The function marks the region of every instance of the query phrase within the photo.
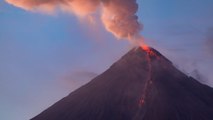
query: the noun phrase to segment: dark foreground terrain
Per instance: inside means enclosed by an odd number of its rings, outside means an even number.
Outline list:
[[[33,120],[213,120],[213,89],[196,81],[195,79],[187,76],[175,68],[171,62],[154,49],[145,50],[139,47],[131,50],[118,61],[115,63],[106,71],[92,80],[87,84],[78,89],[32,119]]]

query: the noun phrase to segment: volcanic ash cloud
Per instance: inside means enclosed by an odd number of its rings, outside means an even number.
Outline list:
[[[136,0],[7,0],[5,1],[13,5],[29,11],[36,11],[53,12],[57,10],[58,9],[64,11],[68,11],[73,13],[76,15],[81,17],[88,16],[96,12],[100,12],[100,18],[102,21],[106,29],[119,39],[126,39],[131,40],[140,39],[142,38],[139,33],[141,31],[142,27],[142,26],[138,20],[138,16],[136,14],[138,7]]]

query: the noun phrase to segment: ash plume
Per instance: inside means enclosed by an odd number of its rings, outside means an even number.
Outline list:
[[[26,10],[33,11],[38,11],[53,12],[57,10],[67,11],[71,12],[80,17],[89,16],[96,12],[100,12],[100,18],[107,31],[111,32],[111,33],[119,39],[127,39],[133,42],[134,43],[141,43],[142,38],[140,34],[140,32],[142,28],[142,24],[138,21],[138,15],[137,17],[136,13],[138,10],[138,5],[136,1],[137,0],[7,0],[5,1],[17,7],[19,7]]]

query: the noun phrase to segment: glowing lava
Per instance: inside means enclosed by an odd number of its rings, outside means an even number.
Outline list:
[[[150,50],[149,46],[145,45],[141,45],[141,48],[146,51],[150,51]]]
[[[146,52],[150,57],[154,57],[159,58],[159,56],[155,54],[155,53],[149,46],[145,45],[141,45],[141,47],[145,52],[146,50]]]
[[[157,56],[153,50],[149,47],[146,45],[141,45],[141,47],[145,52],[146,50],[146,59],[148,63],[147,66],[148,64],[148,73],[147,77],[148,76],[145,82],[144,89],[143,88],[143,93],[139,101],[139,105],[140,107],[144,105],[146,101],[146,97],[148,93],[148,90],[150,86],[153,82],[152,81],[152,69],[151,58],[154,57],[158,58],[160,56]]]

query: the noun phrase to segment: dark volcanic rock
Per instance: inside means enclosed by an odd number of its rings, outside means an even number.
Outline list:
[[[213,120],[213,89],[198,82],[194,79],[185,75],[174,67],[171,62],[154,49],[145,50],[139,47],[131,50],[118,61],[112,65],[109,69],[97,77],[87,84],[78,89],[49,108],[31,120]]]

